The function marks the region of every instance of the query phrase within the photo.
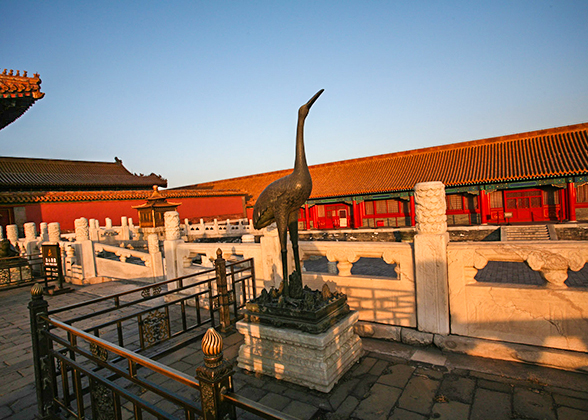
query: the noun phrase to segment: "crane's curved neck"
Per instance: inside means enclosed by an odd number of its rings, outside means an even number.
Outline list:
[[[296,153],[294,169],[296,171],[304,170],[308,171],[308,168],[305,154],[304,139],[304,129],[305,117],[299,117],[297,126],[296,145]]]

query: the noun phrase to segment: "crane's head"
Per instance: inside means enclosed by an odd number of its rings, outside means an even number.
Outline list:
[[[314,103],[318,98],[324,91],[324,89],[322,89],[316,93],[308,102],[300,107],[299,112],[299,118],[305,118],[308,114],[310,109]]]
[[[266,205],[263,199],[261,200],[258,199],[254,207],[253,216],[253,220],[254,228],[257,230],[261,229],[271,224],[275,220],[271,206]]]

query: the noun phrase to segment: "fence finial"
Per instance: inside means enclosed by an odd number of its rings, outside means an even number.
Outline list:
[[[202,339],[202,351],[204,355],[204,360],[205,366],[200,366],[196,368],[196,376],[200,384],[201,399],[203,415],[203,420],[215,420],[228,417],[232,419],[236,418],[235,407],[222,398],[223,392],[233,392],[232,378],[233,372],[233,364],[223,360],[223,340],[219,333],[213,328],[209,328]]]
[[[217,366],[222,362],[223,356],[222,349],[223,351],[223,342],[222,338],[218,332],[213,328],[209,328],[205,334],[202,340],[202,350],[204,357],[205,365],[210,368],[213,368]]]
[[[40,283],[36,283],[31,289],[30,293],[32,298],[37,298],[42,296],[43,292],[43,287]]]

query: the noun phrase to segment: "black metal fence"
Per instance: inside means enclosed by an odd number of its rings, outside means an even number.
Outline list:
[[[21,256],[3,257],[0,258],[0,290],[11,289],[17,287],[29,285],[36,282],[45,281],[44,274],[42,268],[42,257],[40,253]]]
[[[38,407],[40,418],[111,419],[195,419],[200,417],[207,419],[235,418],[237,406],[267,419],[293,419],[288,416],[233,393],[233,365],[222,359],[222,339],[215,329],[226,330],[239,318],[239,312],[249,298],[255,297],[255,278],[252,259],[227,264],[219,250],[214,268],[200,273],[141,287],[124,292],[53,310],[43,298],[43,288],[39,283],[31,289],[30,310]],[[204,365],[197,368],[196,379],[160,363],[155,360],[201,337]],[[61,320],[56,319],[74,312],[76,316]]]

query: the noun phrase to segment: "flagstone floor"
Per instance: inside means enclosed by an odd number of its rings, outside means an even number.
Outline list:
[[[563,420],[588,419],[588,374],[553,369],[442,352],[434,348],[411,347],[403,344],[370,339],[363,339],[365,355],[339,382],[330,393],[325,394],[296,385],[237,369],[234,377],[235,391],[241,395],[300,419],[384,419],[407,420],[434,419],[468,420],[481,419],[499,420],[506,419],[552,419]],[[33,419],[37,411],[27,306],[30,296],[28,288],[0,291],[0,419]],[[130,282],[75,287],[75,293],[46,297],[51,309],[69,304],[130,289],[137,285]],[[191,375],[203,360],[198,343],[194,343],[158,361]],[[232,360],[236,358],[242,338],[237,332],[224,336],[225,358]],[[251,419],[258,418],[238,410],[239,418]]]

